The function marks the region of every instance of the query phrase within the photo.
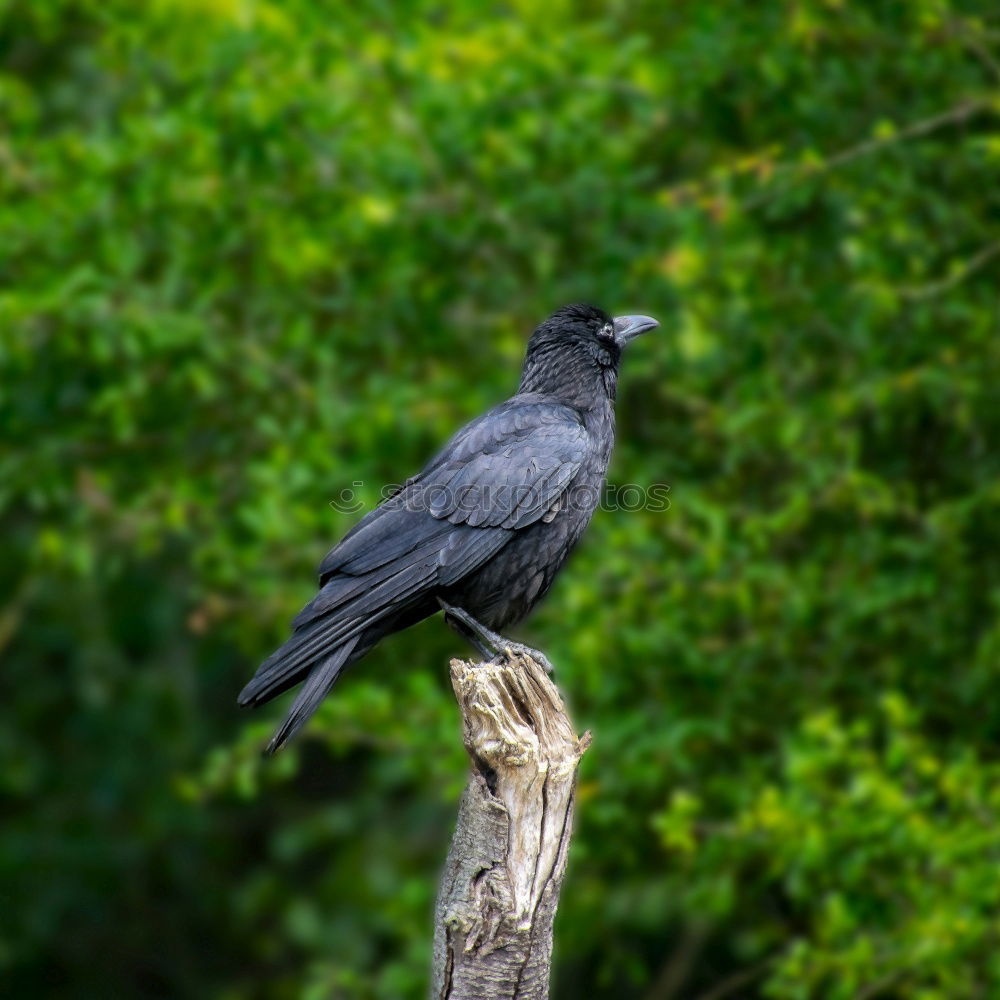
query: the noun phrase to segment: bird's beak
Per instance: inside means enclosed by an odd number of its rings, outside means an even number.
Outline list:
[[[621,347],[640,334],[659,326],[659,322],[649,316],[641,315],[627,315],[614,318],[614,327],[615,339]]]

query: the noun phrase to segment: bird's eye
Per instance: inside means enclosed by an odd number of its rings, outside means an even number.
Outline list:
[[[614,339],[614,328],[612,323],[605,323],[599,331],[598,336],[603,339]]]

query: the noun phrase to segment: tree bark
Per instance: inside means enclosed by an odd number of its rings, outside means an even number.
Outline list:
[[[541,665],[528,656],[512,653],[484,663],[451,661],[451,679],[463,718],[464,743],[473,767],[460,804],[457,824],[440,886],[436,909],[432,1000],[544,1000],[548,997],[553,925],[571,837],[577,767],[590,741],[589,733],[578,739],[557,690]]]

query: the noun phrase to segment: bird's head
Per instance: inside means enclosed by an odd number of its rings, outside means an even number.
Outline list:
[[[613,317],[597,307],[589,304],[573,304],[558,309],[535,330],[529,341],[520,388],[520,392],[539,391],[563,394],[563,386],[570,387],[576,381],[585,380],[588,372],[612,376],[617,370],[623,348],[635,337],[659,325],[657,321],[646,315],[629,315]]]

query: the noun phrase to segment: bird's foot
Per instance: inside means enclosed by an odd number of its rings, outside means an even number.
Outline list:
[[[513,654],[527,657],[534,660],[539,665],[551,676],[554,677],[554,666],[548,659],[544,653],[539,650],[522,643],[504,640],[503,645],[500,651],[507,655]]]
[[[445,618],[449,625],[465,638],[483,655],[490,658],[503,654],[509,656],[513,654],[525,656],[534,660],[550,674],[554,673],[553,665],[542,652],[527,645],[510,640],[485,626],[463,609],[449,604],[438,597],[438,602],[445,613]]]

